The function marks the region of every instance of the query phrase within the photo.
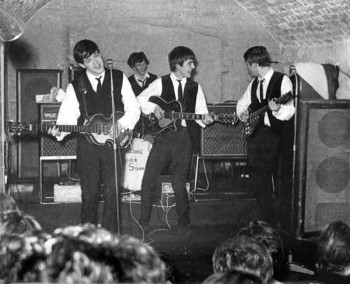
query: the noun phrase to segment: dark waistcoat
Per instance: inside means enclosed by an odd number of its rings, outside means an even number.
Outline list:
[[[253,112],[267,105],[269,100],[275,98],[279,98],[281,95],[281,87],[284,74],[279,72],[274,72],[269,83],[266,93],[265,99],[260,103],[258,99],[259,94],[257,92],[258,80],[257,78],[253,81],[251,89],[251,103],[249,109]],[[268,116],[271,126],[272,130],[276,133],[282,135],[283,129],[291,122],[287,121],[283,121],[279,120],[273,116],[272,112],[269,108],[267,111]],[[258,123],[257,128],[264,126],[264,114],[262,114],[260,118],[259,125]]]
[[[134,92],[135,96],[137,96],[144,90],[155,80],[157,79],[157,76],[151,73],[147,73],[151,76],[148,78],[147,79],[145,85],[142,87],[138,84],[136,80],[134,75],[132,75],[129,77],[128,78]]]
[[[198,89],[198,83],[188,78],[184,90],[183,98],[183,102],[181,102],[182,106],[182,112],[191,113],[195,113],[195,109]],[[168,102],[176,100],[174,88],[170,75],[166,75],[162,77],[162,91],[161,98]],[[189,135],[192,141],[193,145],[196,150],[199,150],[200,126],[193,120],[186,120]]]
[[[111,75],[110,70],[106,70],[105,77],[102,86],[101,93],[97,94],[93,89],[85,72],[72,82],[79,104],[80,111],[81,115],[78,121],[78,125],[83,125],[85,118],[90,117],[95,114],[102,114],[106,117],[110,117],[112,113],[111,94]],[[121,89],[123,81],[123,73],[118,70],[113,70],[113,86],[114,90],[115,110],[123,112],[124,110],[124,106],[122,102]],[[86,93],[84,96],[84,91]]]

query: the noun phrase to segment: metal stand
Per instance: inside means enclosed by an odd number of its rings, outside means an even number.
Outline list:
[[[116,117],[115,103],[114,94],[113,73],[113,63],[111,59],[107,59],[107,64],[110,70],[111,84],[111,93],[112,113],[112,122],[113,132],[112,130],[113,136],[113,142],[114,160],[115,178],[116,194],[117,220],[117,234],[120,235],[120,224],[119,193],[118,177],[117,158],[117,143],[116,136],[117,138],[116,132],[119,132],[117,128]]]
[[[292,189],[292,193],[291,208],[292,206],[291,215],[291,225],[290,232],[293,232],[293,228],[295,220],[294,219],[295,213],[293,209],[294,209],[295,204],[295,191],[296,193],[295,184],[296,161],[297,135],[297,127],[298,111],[299,91],[299,81],[297,76],[296,67],[293,65],[290,66],[290,71],[295,77],[295,81],[294,102],[295,106],[294,121],[294,131],[293,152],[293,166]]]

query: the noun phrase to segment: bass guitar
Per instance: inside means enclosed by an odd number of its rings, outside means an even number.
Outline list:
[[[175,100],[168,102],[164,101],[162,98],[155,96],[149,97],[149,101],[156,104],[161,107],[164,111],[164,115],[161,119],[157,119],[153,113],[148,115],[143,115],[143,119],[142,119],[145,130],[150,134],[155,135],[159,134],[167,130],[175,131],[177,129],[176,122],[178,119],[191,120],[200,120],[204,119],[208,115],[191,113],[186,113],[182,112],[182,106],[180,102]],[[227,113],[225,114],[207,114],[214,120],[223,123],[235,124],[238,120],[236,113]]]
[[[65,132],[80,133],[84,134],[89,142],[93,144],[101,146],[106,144],[112,147],[113,145],[113,119],[112,115],[108,118],[101,114],[95,114],[83,125],[57,125],[53,122],[37,124],[33,124],[21,122],[17,122],[9,121],[9,133],[19,133],[35,131],[38,132],[43,132],[48,131],[51,127],[56,126],[60,131]],[[127,130],[121,133],[116,136],[117,148],[126,148],[130,143],[132,139],[133,135],[131,130]],[[116,112],[116,121],[123,116],[123,112]]]
[[[244,134],[245,138],[248,138],[254,131],[259,121],[260,116],[266,112],[269,108],[269,107],[270,106],[266,105],[265,106],[250,114],[248,119],[244,126]],[[293,97],[292,93],[288,92],[280,97],[275,99],[275,103],[278,104],[284,104],[290,101]]]

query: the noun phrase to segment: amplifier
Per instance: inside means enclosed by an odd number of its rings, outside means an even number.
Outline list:
[[[209,158],[246,158],[246,141],[244,135],[244,124],[238,121],[235,125],[229,124],[224,124],[217,122],[209,125],[205,128],[201,128],[201,156]],[[227,113],[231,114],[236,112],[236,101],[235,103],[225,104],[218,104],[208,105],[208,109],[210,113],[212,112],[216,114]]]
[[[63,141],[57,141],[56,138],[46,133],[42,133],[40,141],[40,156],[75,156],[76,154],[77,138],[73,135],[65,137]],[[40,112],[40,123],[51,123],[55,124],[59,110],[60,104],[54,103],[49,103],[45,104],[39,104]]]

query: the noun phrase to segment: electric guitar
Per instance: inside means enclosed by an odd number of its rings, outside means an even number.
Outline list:
[[[245,138],[248,138],[254,131],[259,121],[260,116],[264,113],[269,109],[269,105],[265,105],[265,106],[250,114],[248,119],[245,123],[244,130],[244,134]],[[280,97],[275,99],[275,103],[280,104],[284,104],[290,101],[293,97],[292,93],[288,92]]]
[[[175,100],[168,102],[164,101],[161,97],[153,96],[149,98],[149,101],[156,104],[161,107],[164,111],[164,115],[161,119],[157,119],[153,113],[148,115],[144,115],[142,120],[145,130],[150,134],[154,135],[159,134],[167,130],[171,130],[175,131],[177,128],[176,124],[176,120],[180,119],[191,120],[200,120],[204,119],[208,115],[191,113],[186,113],[182,112],[182,106],[180,102]],[[207,114],[214,120],[223,123],[228,123],[233,124],[237,122],[238,118],[234,112],[229,114]]]
[[[60,131],[65,132],[81,133],[85,135],[88,141],[93,144],[101,146],[107,144],[112,147],[113,145],[113,119],[112,115],[108,118],[107,118],[101,114],[95,114],[83,125],[56,125],[55,122],[51,122],[38,124],[32,124],[20,122],[9,122],[9,133],[18,133],[36,131],[36,132],[40,131],[43,132],[48,131],[51,127],[56,126]],[[131,130],[127,130],[123,132],[116,136],[117,148],[126,148],[130,143],[132,139],[133,135]],[[123,112],[116,112],[116,121],[123,116]]]

